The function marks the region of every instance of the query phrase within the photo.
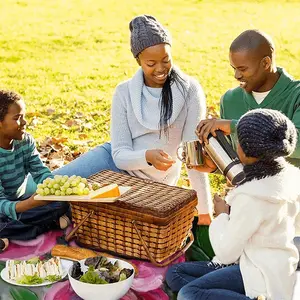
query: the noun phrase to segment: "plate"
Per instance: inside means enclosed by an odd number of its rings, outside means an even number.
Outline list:
[[[63,196],[57,196],[53,195],[49,196],[44,196],[36,195],[33,200],[57,201],[66,201],[70,202],[74,201],[79,202],[96,202],[94,203],[100,202],[111,203],[116,201],[120,196],[119,197],[101,198],[96,198],[92,199],[89,195],[81,196],[77,195]],[[127,186],[119,186],[119,188],[121,196],[125,193],[131,189],[131,187]]]
[[[14,280],[12,280],[8,278],[6,268],[5,268],[1,271],[0,275],[3,280],[8,283],[16,286],[29,287],[39,287],[44,286],[51,285],[67,276],[68,272],[68,270],[73,263],[70,261],[61,259],[61,263],[63,271],[62,278],[54,282],[46,281],[40,284],[36,284],[32,285],[28,284],[22,284],[18,283]]]

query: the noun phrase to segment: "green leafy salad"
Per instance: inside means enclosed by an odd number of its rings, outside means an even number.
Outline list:
[[[62,278],[63,272],[60,260],[59,258],[55,257],[48,259],[42,260],[37,257],[25,261],[13,260],[8,260],[6,263],[6,267],[8,279],[13,280],[20,284],[35,285],[40,284],[46,282],[54,282],[59,280]]]
[[[71,276],[76,279],[82,282],[93,284],[106,284],[118,282],[126,279],[130,277],[133,273],[133,269],[124,268],[120,268],[118,261],[115,261],[115,263],[110,262],[104,257],[100,256],[98,257],[89,258],[85,260],[85,265],[88,266],[88,270],[84,274],[82,271],[81,266],[79,262],[74,262],[71,272]]]

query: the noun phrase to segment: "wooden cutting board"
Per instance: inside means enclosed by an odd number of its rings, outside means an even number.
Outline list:
[[[90,195],[85,195],[81,196],[77,195],[61,196],[57,196],[53,195],[45,196],[36,195],[35,197],[34,195],[34,200],[54,201],[66,201],[70,202],[74,201],[75,202],[93,202],[95,203],[100,202],[111,203],[116,201],[119,197],[101,198],[91,198]],[[125,193],[131,189],[131,187],[125,186],[119,186],[119,188],[121,196]]]

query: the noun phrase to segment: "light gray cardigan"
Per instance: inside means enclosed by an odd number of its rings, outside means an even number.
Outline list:
[[[181,86],[174,83],[171,87],[173,99],[173,113],[170,120],[169,133],[169,139],[163,133],[160,139],[158,119],[159,121],[160,108],[158,99],[152,99],[153,97],[146,89],[144,83],[143,72],[140,68],[135,75],[129,80],[122,83],[117,86],[113,99],[111,115],[111,133],[112,153],[114,161],[117,167],[126,171],[130,174],[142,178],[146,178],[172,185],[176,185],[180,175],[181,165],[181,161],[177,159],[176,151],[183,141],[188,141],[197,139],[195,132],[196,127],[200,120],[206,117],[206,105],[205,96],[199,83],[194,79],[177,70],[185,81],[186,92],[184,97]],[[212,211],[212,203],[210,193],[209,183],[207,175],[194,170],[188,170],[188,174],[192,187],[197,191],[198,199],[198,209],[199,213],[205,214]],[[174,158],[177,162],[166,171],[160,171],[148,165],[145,156],[145,152],[150,149],[162,149]],[[157,101],[157,105],[150,105],[148,101]],[[151,111],[147,111],[147,107],[152,107]]]

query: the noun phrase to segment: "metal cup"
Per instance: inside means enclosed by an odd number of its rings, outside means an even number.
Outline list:
[[[177,155],[178,159],[185,163],[186,165],[191,166],[199,166],[203,165],[204,161],[203,156],[201,143],[197,140],[193,141],[183,142],[182,146],[178,147],[177,151]],[[179,149],[182,149],[184,153],[184,157],[179,154]]]

